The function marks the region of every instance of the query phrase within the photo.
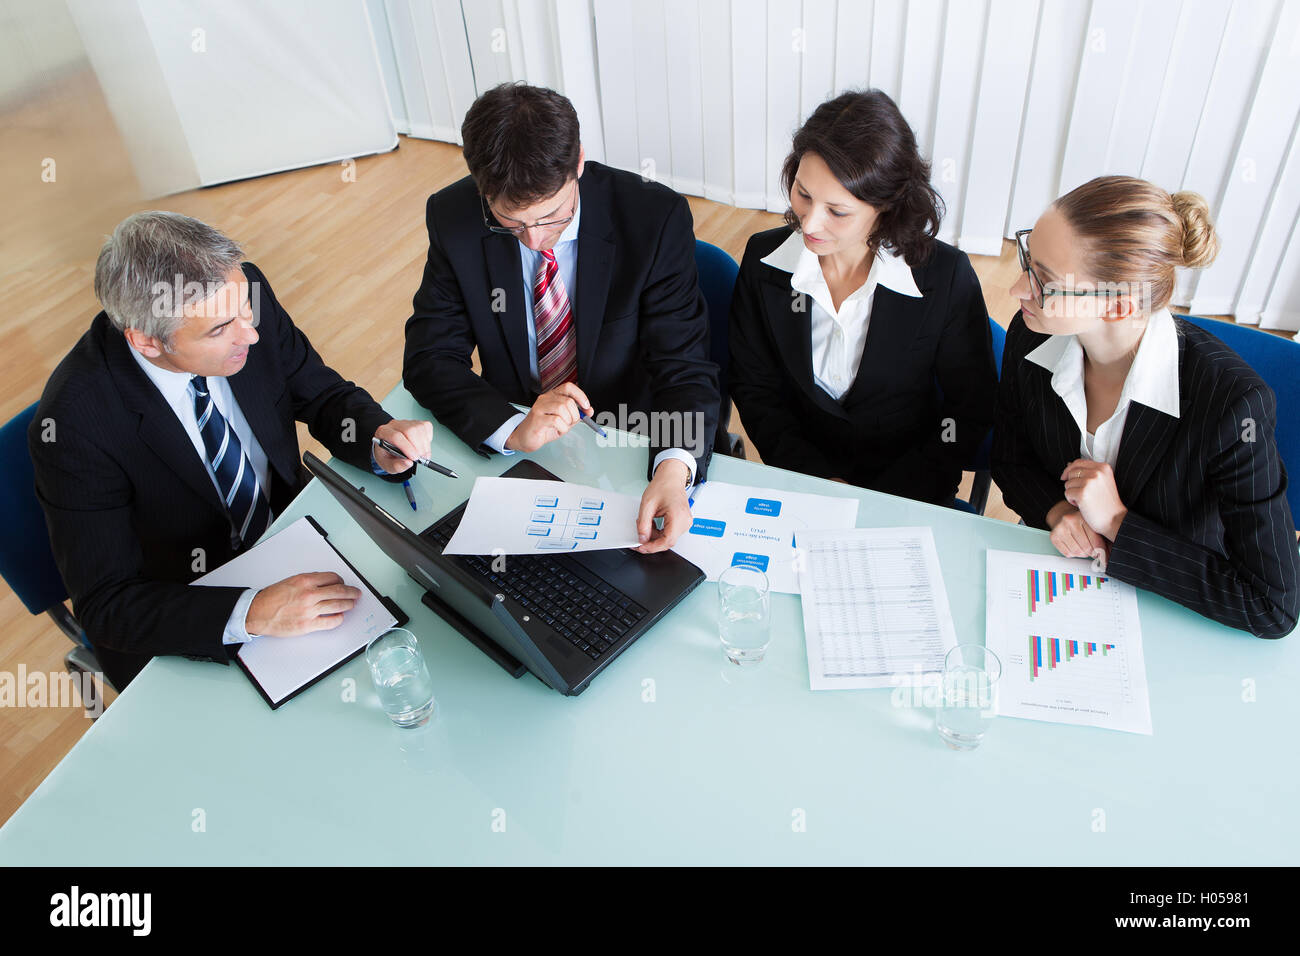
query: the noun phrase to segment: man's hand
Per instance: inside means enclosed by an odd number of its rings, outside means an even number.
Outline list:
[[[1077,508],[1088,525],[1113,543],[1117,535],[1120,525],[1128,513],[1118,494],[1113,471],[1109,464],[1096,462],[1086,459],[1078,459],[1066,466],[1060,478],[1064,483],[1064,496],[1067,502]]]
[[[338,574],[331,572],[317,572],[294,575],[259,591],[249,607],[244,627],[250,635],[287,637],[336,628],[342,623],[344,613],[352,608],[361,595],[360,589],[346,585]]]
[[[379,446],[372,444],[372,450],[377,464],[390,474],[398,474],[412,467],[413,457],[432,458],[432,450],[433,424],[428,421],[402,420],[392,420],[378,428],[375,433],[375,437],[383,439],[406,453],[409,457],[405,458],[394,456]]]
[[[580,411],[589,416],[594,414],[594,410],[584,393],[575,384],[566,382],[554,389],[539,396],[525,417],[506,440],[505,448],[512,451],[531,452],[560,437],[581,420]]]
[[[1065,508],[1054,507],[1049,514],[1049,521],[1055,512],[1051,533],[1051,540],[1053,544],[1063,556],[1091,558],[1098,562],[1101,570],[1105,570],[1109,554],[1109,542],[1088,525],[1081,513],[1066,502],[1062,502]]]
[[[642,553],[655,553],[672,547],[680,536],[691,526],[693,519],[690,511],[685,483],[690,476],[690,469],[681,460],[667,459],[660,464],[642,496],[637,523],[638,537],[642,544],[636,549]],[[658,517],[664,518],[662,530],[657,530],[653,520]]]

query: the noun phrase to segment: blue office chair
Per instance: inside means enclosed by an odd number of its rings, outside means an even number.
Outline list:
[[[710,346],[710,359],[718,365],[721,402],[715,448],[717,452],[741,458],[745,457],[743,440],[737,434],[728,432],[731,402],[726,386],[726,379],[729,363],[729,342],[728,329],[730,306],[739,268],[734,259],[721,248],[697,239],[695,245],[695,255],[699,285],[709,310]]]
[[[992,432],[990,429],[964,470],[975,472],[969,502],[964,502],[959,499],[953,501],[960,510],[967,510],[976,514],[984,514],[991,486],[990,459]],[[996,368],[1000,379],[1002,362],[1006,338],[1006,331],[990,317],[989,322]]]
[[[5,503],[5,527],[0,539],[0,575],[33,615],[46,613],[75,646],[65,657],[65,667],[76,678],[81,674],[100,675],[108,686],[89,640],[65,603],[68,595],[52,555],[44,516],[35,493],[33,465],[27,447],[27,431],[37,409],[35,402],[0,428],[0,492]],[[94,714],[101,711],[96,700],[84,700],[83,705]],[[94,681],[79,681],[79,686],[94,688]]]
[[[1275,436],[1280,456],[1287,470],[1288,484],[1287,496],[1294,522],[1300,523],[1300,421],[1297,417],[1300,413],[1300,343],[1249,327],[1212,319],[1180,315],[1179,317],[1211,333],[1240,355],[1273,390],[1277,398],[1278,412]]]

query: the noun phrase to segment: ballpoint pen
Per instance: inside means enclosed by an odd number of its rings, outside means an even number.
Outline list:
[[[404,480],[402,483],[407,499],[413,510],[417,510],[417,507],[414,494],[409,480]]]
[[[408,455],[392,444],[377,436],[372,439],[373,443],[395,457],[406,458],[448,477],[459,478],[458,473],[427,458],[418,458],[410,459]]]
[[[608,438],[607,434],[604,429],[595,422],[593,417],[589,417],[585,412],[580,409],[580,420],[599,435],[602,438]]]

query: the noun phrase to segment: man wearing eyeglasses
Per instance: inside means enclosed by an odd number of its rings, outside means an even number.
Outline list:
[[[705,477],[719,410],[717,367],[709,360],[707,310],[697,282],[691,214],[684,198],[658,183],[584,159],[576,113],[568,99],[549,89],[505,83],[479,96],[466,115],[461,131],[469,176],[432,195],[425,209],[431,248],[407,326],[403,376],[410,393],[472,448],[506,454],[535,451],[595,414],[608,412],[625,422],[646,414],[651,440],[648,479],[637,520],[641,551],[667,550],[691,524],[688,490]],[[482,373],[473,373],[470,356],[477,347]]]

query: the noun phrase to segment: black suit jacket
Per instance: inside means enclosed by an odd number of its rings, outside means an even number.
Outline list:
[[[986,436],[992,421],[997,382],[987,313],[979,283],[965,253],[936,240],[929,260],[911,270],[921,298],[908,297],[881,285],[875,290],[868,334],[857,378],[839,403],[813,380],[811,349],[811,299],[791,291],[791,274],[761,261],[791,236],[785,226],[751,236],[740,269],[731,308],[729,388],[745,429],[766,464],[925,501],[947,502],[957,490],[963,467]]]
[[[37,494],[45,512],[54,556],[80,622],[94,646],[107,677],[120,689],[156,654],[177,654],[227,662],[223,631],[242,588],[189,587],[188,582],[228,561],[238,552],[232,524],[210,476],[174,412],[130,354],[126,340],[102,311],[49,378],[29,433]],[[268,458],[270,508],[281,513],[311,477],[299,462],[295,420],[306,422],[314,436],[345,462],[370,469],[370,436],[391,418],[368,394],[327,367],[276,300],[267,280],[253,264],[243,264],[244,273],[260,289],[253,299],[260,341],[250,346],[245,366],[229,380],[235,399]]]
[[[691,213],[685,199],[664,186],[588,161],[579,183],[581,200],[574,308],[577,342],[578,383],[598,413],[669,412],[699,416],[698,448],[680,445],[696,457],[697,481],[704,481],[719,415],[717,368],[709,359],[707,309],[697,283]],[[403,376],[410,394],[469,445],[487,453],[483,442],[517,411],[508,403],[531,405],[538,396],[531,383],[526,323],[532,307],[531,292],[523,286],[518,239],[487,230],[479,192],[468,176],[429,197],[426,214],[430,245],[424,276],[407,323]],[[674,444],[652,434],[651,463],[658,452]],[[482,377],[471,371],[471,353],[478,347]]]
[[[1133,402],[1127,414],[1115,470],[1116,490],[1129,511],[1112,546],[1107,571],[1118,579],[1159,594],[1214,620],[1265,637],[1282,637],[1294,629],[1300,609],[1300,565],[1292,516],[1286,500],[1287,477],[1274,440],[1276,405],[1274,393],[1236,353],[1209,332],[1175,317],[1179,347],[1179,418]],[[1069,463],[1081,457],[1079,427],[1051,385],[1051,372],[1024,357],[1048,337],[1029,330],[1018,312],[1008,331],[992,451],[992,475],[1007,502],[1029,525],[1046,530],[1046,513],[1064,498],[1060,475]]]

